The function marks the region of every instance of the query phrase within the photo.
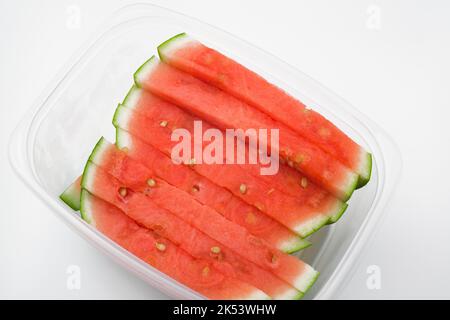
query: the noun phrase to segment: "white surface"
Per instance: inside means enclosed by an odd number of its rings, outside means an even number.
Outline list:
[[[450,127],[446,123],[450,115],[450,60],[450,3],[443,1],[277,1],[231,1],[157,1],[153,2],[200,19],[220,27],[273,53],[324,84],[349,101],[381,125],[397,142],[403,155],[404,166],[402,178],[386,212],[386,217],[362,256],[354,275],[347,287],[337,298],[449,298],[450,274],[450,200],[448,196]],[[70,56],[102,20],[128,1],[2,1],[0,5],[0,91],[2,98],[0,110],[0,185],[2,205],[0,212],[0,298],[165,298],[162,294],[149,287],[111,262],[65,226],[12,173],[6,156],[7,144],[10,132],[30,105]],[[72,265],[80,266],[81,290],[67,290],[67,268]],[[367,286],[367,267],[378,265],[381,271],[381,290],[370,290]],[[74,28],[74,14],[80,9],[80,28]],[[378,10],[382,13],[379,28],[373,15]],[[432,162],[426,170],[423,165]]]

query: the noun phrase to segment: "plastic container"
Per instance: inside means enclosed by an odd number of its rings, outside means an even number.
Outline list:
[[[227,33],[188,17],[156,6],[139,4],[122,8],[105,23],[101,29],[72,59],[20,123],[11,137],[10,148],[10,161],[16,172],[31,189],[62,219],[76,231],[127,269],[133,271],[153,286],[175,298],[193,299],[202,297],[139,260],[95,230],[59,200],[58,195],[81,173],[86,160],[98,138],[103,135],[114,142],[114,130],[111,121],[117,103],[121,101],[132,84],[134,71],[149,57],[156,52],[157,45],[171,36],[184,31],[239,61],[284,89],[327,117],[353,138],[372,152],[374,158],[372,178],[367,186],[355,192],[350,201],[348,210],[338,223],[322,229],[311,237],[313,246],[300,254],[304,260],[312,264],[322,274],[306,297],[319,299],[332,298],[346,283],[360,253],[380,218],[389,196],[393,191],[401,165],[399,153],[394,143],[379,127],[337,96],[307,76],[267,53]]]

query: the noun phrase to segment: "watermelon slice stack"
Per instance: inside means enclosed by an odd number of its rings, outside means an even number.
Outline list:
[[[100,137],[86,163],[84,172],[59,197],[75,211],[80,210],[82,219],[146,263],[210,299],[300,299],[317,279],[318,271],[292,254],[311,245],[306,237],[328,224],[336,222],[341,217],[354,190],[367,184],[370,178],[372,161],[371,155],[324,117],[246,67],[183,33],[169,39],[157,48],[159,59],[154,55],[134,73],[134,84],[114,113],[113,124],[116,130],[115,145]],[[197,153],[187,160],[173,155],[179,143],[172,135],[180,128],[192,136],[196,135],[198,122],[206,130],[227,136],[229,130],[254,130],[270,134],[266,139],[256,135],[256,145],[245,139],[240,142],[248,155],[258,146],[270,151],[270,156],[279,155],[280,163],[277,172],[271,175],[261,174],[265,164],[242,162],[230,164],[228,151],[215,155],[216,162],[202,161],[201,154]],[[195,138],[186,143],[191,150],[219,147],[224,150],[229,147],[226,142]],[[235,155],[239,147],[232,146]],[[278,140],[273,138],[275,128]]]

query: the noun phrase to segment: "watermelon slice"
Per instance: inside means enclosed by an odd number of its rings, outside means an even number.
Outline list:
[[[152,146],[133,136],[123,129],[117,128],[116,143],[119,148],[127,150],[127,155],[138,160],[157,176],[180,189],[191,194],[199,202],[213,208],[229,220],[234,222],[244,227],[252,234],[267,241],[273,246],[285,252],[290,253],[303,249],[309,246],[310,242],[299,237],[294,233],[256,208],[241,200],[225,189],[221,187],[187,167],[174,164],[170,158]]]
[[[119,198],[114,204],[122,206],[122,210],[126,212],[130,210],[143,210],[150,205],[154,204],[172,213],[187,223],[200,230],[213,239],[237,253],[245,253],[246,258],[260,267],[270,272],[302,292],[306,292],[315,280],[318,274],[313,268],[296,258],[283,253],[270,246],[263,240],[249,234],[246,229],[226,219],[210,208],[200,204],[187,193],[168,184],[163,180],[152,176],[146,167],[128,157],[127,166],[133,166],[124,173],[119,166],[114,164],[107,170],[110,177],[107,181],[105,175],[101,175],[101,170],[93,162],[102,162],[102,142],[100,142],[94,150],[83,174],[82,187],[92,192],[98,189],[106,189],[114,194],[110,199]]]
[[[93,181],[88,182],[89,190],[92,194],[118,207],[127,215],[141,225],[154,231],[161,236],[165,237],[177,245],[195,258],[202,259],[208,261],[218,270],[225,275],[233,277],[250,284],[263,291],[273,298],[278,299],[299,299],[303,294],[269,272],[250,262],[240,255],[201,232],[175,215],[151,202],[143,204],[137,207],[132,207],[129,197],[134,197],[129,193],[124,197],[118,197],[118,190],[124,180],[126,184],[134,185],[140,173],[146,176],[151,172],[142,172],[142,167],[113,145],[102,139],[98,144],[90,160],[97,164],[88,164],[87,172],[91,172]],[[112,172],[121,177],[120,181],[107,173]]]
[[[214,87],[203,82],[184,72],[159,62],[156,57],[152,57],[135,73],[135,81],[137,85],[197,115],[222,129],[232,128],[251,129],[267,129],[270,134],[270,129],[279,129],[279,148],[276,152],[291,165],[295,167],[305,174],[310,179],[344,201],[348,200],[356,187],[358,180],[358,175],[306,140],[282,124],[273,120],[263,113],[228,94]],[[268,150],[273,146],[267,143]],[[269,136],[266,141],[272,141]]]
[[[81,210],[83,218],[105,235],[136,256],[155,268],[210,299],[269,299],[265,293],[247,283],[228,276],[225,276],[207,261],[200,259],[195,259],[169,240],[148,229],[142,227],[114,206],[90,194],[85,190],[81,191]]]
[[[320,114],[307,108],[304,104],[250,70],[235,61],[183,33],[173,37],[159,46],[158,50],[161,60],[202,80],[221,89],[256,108],[284,124],[328,153],[355,172],[359,174],[358,187],[363,186],[369,181],[371,173],[371,155]]]
[[[258,179],[238,166],[230,165],[216,165],[196,164],[190,168],[230,191],[236,196],[267,214],[304,238],[328,222],[337,220],[345,210],[347,205],[335,198],[310,188],[300,188],[296,199],[276,189],[272,185]],[[183,127],[192,133],[193,118],[172,104],[161,101],[161,103],[165,103],[164,107],[157,103],[147,103],[150,96],[154,102],[159,102],[159,99],[144,92],[134,90],[125,103],[132,105],[132,109],[124,106],[118,108],[114,120],[114,124],[136,136],[151,145],[168,155],[170,155],[174,143],[169,139],[172,126]],[[244,182],[246,186],[246,192],[242,194],[240,187]],[[167,126],[160,126],[161,121],[167,121]],[[121,142],[122,146],[128,142]],[[139,92],[145,94],[139,96]],[[121,139],[117,138],[120,144]]]
[[[81,182],[82,176],[79,176],[70,186],[66,188],[64,192],[60,195],[60,199],[64,201],[67,205],[73,209],[73,210],[78,211],[80,210],[80,204],[81,186]]]

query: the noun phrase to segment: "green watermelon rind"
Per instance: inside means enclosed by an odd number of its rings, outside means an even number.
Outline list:
[[[364,175],[359,175],[358,183],[357,184],[356,189],[362,188],[364,186],[368,183],[371,177],[372,172],[373,160],[372,154],[368,152],[366,152],[365,157],[365,165],[363,169]]]
[[[354,173],[353,171],[349,171],[351,172],[350,182],[346,182],[347,186],[343,194],[340,198],[343,202],[347,202],[351,197],[353,193],[357,188],[358,182],[360,178],[358,174]]]
[[[305,288],[304,294],[306,294],[309,290],[314,284],[317,280],[320,275],[320,272],[316,271],[315,273],[310,279],[306,287]],[[302,298],[304,296],[303,294]]]
[[[128,90],[127,94],[121,104],[118,105],[118,109],[121,105],[130,109],[134,109],[137,105],[137,101],[138,101],[140,97],[140,92],[144,89],[139,88],[137,84],[135,84]]]
[[[305,295],[308,291],[314,284],[318,278],[320,274],[321,273],[316,270],[311,266],[306,264],[305,265],[305,269],[306,269],[299,278],[295,285],[295,287],[299,289]]]
[[[74,182],[65,189],[63,193],[58,197],[71,208],[75,211],[79,211],[80,209],[80,191],[75,185],[76,182]]]
[[[311,246],[312,244],[311,242],[306,239],[300,237],[296,237],[294,241],[288,241],[289,243],[279,246],[279,250],[285,253],[292,254],[299,251],[303,250]],[[293,242],[292,244],[290,243]]]
[[[95,222],[93,218],[92,218],[92,214],[89,209],[89,197],[93,197],[92,196],[86,189],[81,189],[80,200],[80,210],[82,218],[85,221],[89,224],[91,224],[95,225]],[[90,219],[86,219],[87,215],[91,217]]]
[[[334,223],[342,216],[348,207],[348,204],[344,202],[339,202],[336,210],[332,213],[315,217],[312,222],[308,223],[302,224],[303,225],[295,230],[302,238],[305,238],[316,232],[326,225]]]
[[[331,216],[330,217],[327,223],[329,226],[329,224],[333,224],[339,220],[342,216],[348,207],[348,204],[346,203],[344,203],[340,211],[339,211],[335,214]]]
[[[140,84],[145,79],[144,77],[148,74],[150,73],[152,66],[153,68],[153,64],[152,62],[158,58],[154,55],[152,55],[149,59],[142,64],[136,71],[133,76],[135,84],[139,87],[141,87]]]
[[[172,37],[160,44],[157,48],[158,54],[161,61],[165,61],[165,57],[174,49],[176,49],[177,45],[178,42],[186,39],[192,41],[196,41],[192,39],[184,32],[183,32]]]
[[[81,183],[82,193],[84,189],[90,189],[86,187],[88,186],[89,180],[92,176],[91,171],[93,167],[92,165],[92,161],[91,161],[101,147],[104,142],[105,144],[105,140],[102,136],[98,141],[94,147],[84,168]],[[92,216],[90,215],[88,211],[82,210],[80,210],[82,219],[86,221],[87,223],[92,224],[93,220]],[[82,207],[82,203],[81,206],[79,207]]]

